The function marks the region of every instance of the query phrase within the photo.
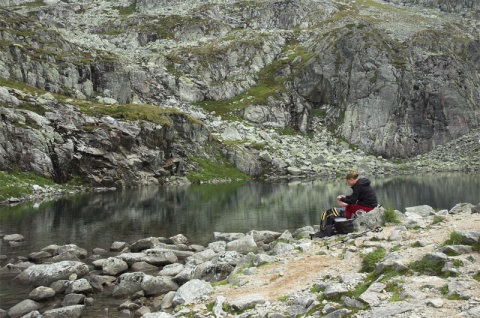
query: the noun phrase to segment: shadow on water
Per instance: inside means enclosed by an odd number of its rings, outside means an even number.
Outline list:
[[[90,251],[96,247],[108,249],[114,241],[134,242],[139,239],[152,236],[169,237],[180,233],[186,236],[190,243],[205,245],[212,241],[214,232],[246,232],[253,230],[292,231],[299,227],[318,224],[320,211],[335,205],[337,194],[350,194],[350,190],[343,179],[335,180],[315,180],[269,183],[255,181],[243,184],[195,185],[180,187],[148,187],[137,189],[124,189],[112,192],[90,193],[63,197],[39,204],[27,203],[15,206],[0,206],[0,230],[5,234],[21,233],[26,239],[22,246],[10,247],[0,240],[0,254],[7,255],[7,261],[16,256],[25,256],[51,244],[75,244]],[[450,209],[457,203],[479,203],[480,179],[471,174],[432,174],[371,178],[380,203],[385,207],[405,211],[406,206],[429,205],[436,209]],[[0,299],[0,309],[4,305]]]

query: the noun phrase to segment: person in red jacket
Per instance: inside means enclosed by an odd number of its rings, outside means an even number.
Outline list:
[[[348,196],[340,195],[337,198],[339,206],[345,207],[345,216],[347,219],[351,219],[354,213],[361,210],[368,212],[374,209],[377,205],[377,199],[376,194],[374,190],[371,186],[370,180],[366,178],[359,178],[357,171],[350,171],[346,176],[346,180],[348,184],[353,190],[352,194]]]

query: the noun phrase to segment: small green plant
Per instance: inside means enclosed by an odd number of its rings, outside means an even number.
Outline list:
[[[323,291],[325,289],[319,286],[321,285],[314,284],[310,289],[310,293],[318,293]]]
[[[265,149],[265,144],[261,143],[254,143],[250,145],[250,147],[258,150],[262,150]]]
[[[386,252],[384,248],[377,248],[376,250],[366,254],[363,256],[362,263],[361,272],[372,272],[374,271],[377,264],[386,254]]]
[[[449,294],[449,290],[448,285],[444,285],[440,290],[441,294],[445,296],[445,298],[449,299],[450,300],[460,300],[463,298],[459,296],[459,295],[455,293]]]
[[[397,215],[394,210],[395,209],[390,208],[386,208],[384,212],[384,219],[385,223],[389,223],[398,224],[400,223],[400,221]]]
[[[445,246],[450,245],[457,245],[461,244],[462,240],[462,235],[459,233],[454,231],[450,233],[450,235],[449,239],[446,240],[443,245]]]
[[[480,281],[480,272],[477,273],[472,276],[473,280],[474,279],[478,281]]]
[[[284,295],[283,296],[279,296],[277,299],[278,301],[283,302],[287,302],[289,299],[289,297]]]
[[[422,247],[422,244],[418,241],[417,241],[413,243],[412,242],[411,247],[416,248]]]
[[[443,262],[437,262],[437,263],[429,261],[425,259],[420,259],[422,260],[415,261],[409,264],[408,268],[416,272],[424,273],[424,274],[437,276],[441,276],[442,274]]]
[[[392,293],[392,295],[390,299],[391,302],[399,301],[400,299],[400,295],[402,294],[403,290],[401,286],[398,282],[393,281],[389,281],[391,282],[388,282],[386,287],[385,290]]]
[[[399,245],[395,245],[397,246],[392,247],[390,251],[390,252],[394,252],[400,250],[401,248],[401,246]]]
[[[377,275],[375,271],[371,271],[364,280],[363,283],[357,285],[354,290],[348,292],[347,295],[351,297],[357,298],[366,291],[373,282],[374,282],[377,277]]]
[[[279,134],[284,135],[296,135],[297,133],[294,128],[290,126],[287,126],[283,128],[284,129],[279,130]]]

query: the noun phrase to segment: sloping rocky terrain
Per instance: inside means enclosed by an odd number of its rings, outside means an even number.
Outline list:
[[[310,239],[309,235],[319,228],[306,226],[293,232],[251,231],[247,233],[214,233],[214,240],[206,246],[189,244],[187,238],[180,234],[173,237],[150,237],[130,243],[120,241],[112,242],[109,250],[98,248],[88,251],[73,244],[61,246],[53,244],[29,255],[8,260],[0,270],[1,283],[25,286],[25,300],[18,297],[11,307],[0,309],[1,317],[102,317],[106,315],[118,317],[288,317],[300,315],[307,317],[424,317],[436,315],[458,317],[478,317],[480,312],[479,230],[480,206],[461,202],[449,210],[436,211],[428,206],[409,207],[404,211],[386,211],[381,207],[355,220],[356,232],[346,235]],[[21,244],[23,239],[20,234],[10,234],[3,237],[5,244]],[[382,230],[372,232],[365,224]],[[395,221],[382,226],[387,219]]]
[[[183,162],[176,177],[201,170],[200,160],[222,165],[230,163],[247,175],[266,178],[313,175],[332,176],[352,168],[372,173],[412,170],[478,170],[478,126],[479,122],[478,37],[478,6],[471,1],[279,1],[57,1],[1,1],[0,63],[2,124],[0,131],[1,169],[7,170],[15,167],[49,177],[58,182],[80,179],[99,186],[116,186],[171,183],[168,158]],[[159,106],[159,112],[180,112],[163,121],[150,118],[151,106]],[[404,167],[392,164],[422,155],[419,162],[412,161]],[[37,91],[25,91],[23,84],[35,87]]]

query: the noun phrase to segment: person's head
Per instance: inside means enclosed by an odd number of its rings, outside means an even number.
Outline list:
[[[351,171],[346,175],[345,179],[346,178],[347,183],[351,186],[355,185],[356,181],[357,182],[359,174],[355,171]]]

